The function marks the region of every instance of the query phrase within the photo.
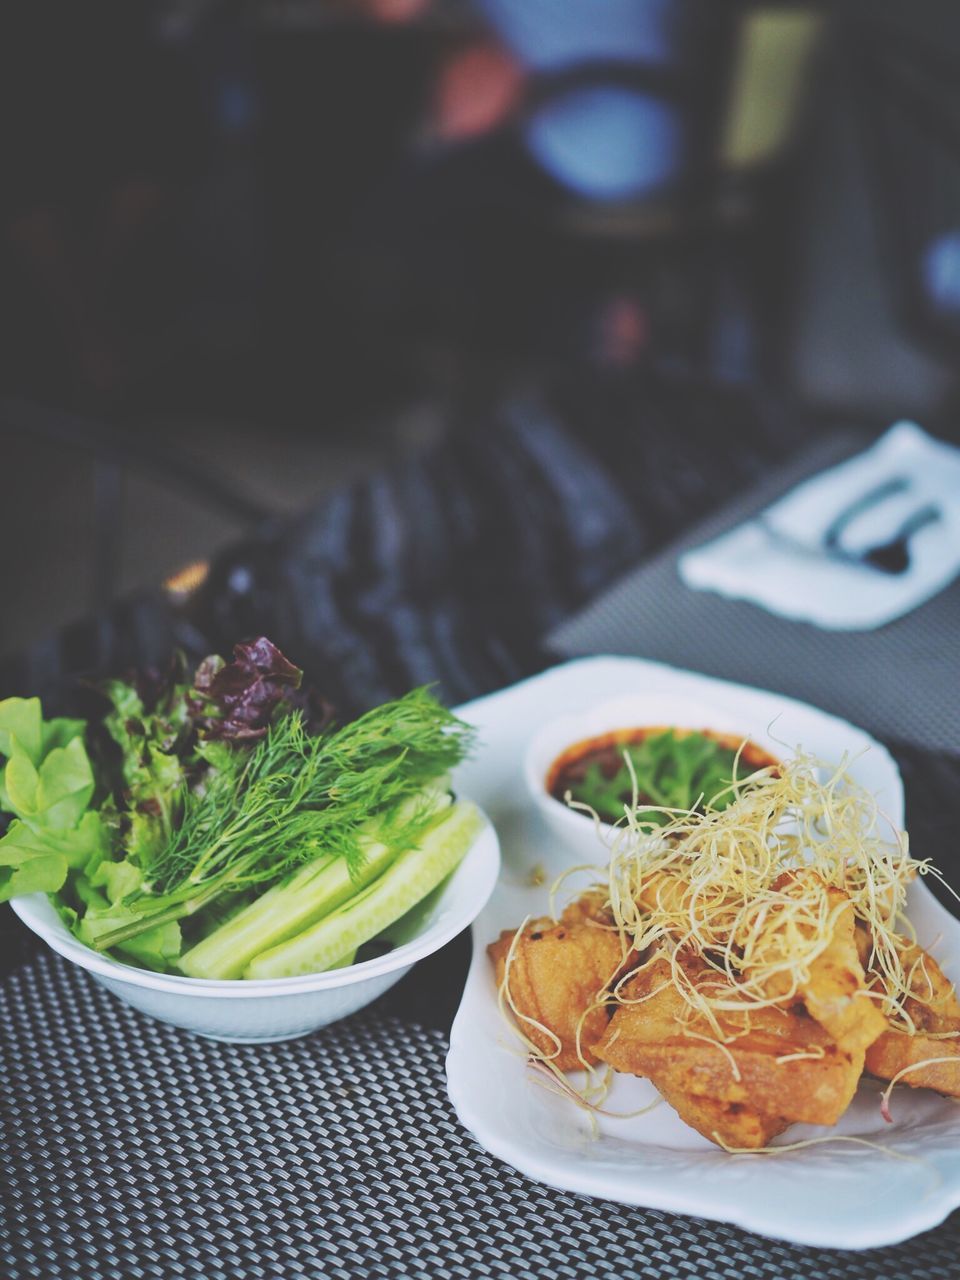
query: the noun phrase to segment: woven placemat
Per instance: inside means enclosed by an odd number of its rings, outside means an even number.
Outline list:
[[[851,431],[820,440],[782,466],[769,471],[761,482],[655,555],[554,630],[546,641],[551,652],[569,658],[601,652],[643,657],[794,696],[849,719],[883,738],[960,755],[960,579],[909,614],[872,631],[836,632],[774,615],[754,604],[688,588],[678,576],[678,557],[749,519],[801,481],[862,449],[867,439]]]
[[[534,1184],[483,1152],[461,1128],[447,1099],[444,1076],[445,1036],[392,1018],[390,995],[360,1015],[299,1041],[259,1046],[219,1045],[134,1013],[77,969],[44,950],[7,977],[0,990],[0,1111],[2,1115],[0,1269],[7,1280],[175,1280],[320,1280],[378,1277],[442,1280],[686,1276],[702,1280],[806,1280],[826,1278],[954,1280],[960,1246],[960,1213],[939,1229],[900,1246],[856,1255],[771,1242],[722,1225],[572,1196]]]
[[[0,983],[0,1274],[7,1280],[352,1280],[359,1277],[519,1280],[629,1280],[633,1277],[689,1277],[693,1280],[946,1279],[957,1276],[960,1217],[904,1245],[860,1254],[806,1249],[752,1236],[732,1227],[582,1198],[535,1184],[486,1154],[459,1125],[446,1096],[446,1034],[467,969],[462,938],[426,962],[368,1011],[299,1041],[261,1046],[227,1046],[192,1036],[131,1011],[83,973],[42,949],[0,907],[0,955],[15,966]],[[123,604],[110,617],[37,649],[1,681],[4,693],[46,691],[68,671],[111,670],[165,655],[174,641],[200,655],[261,629],[362,706],[431,678],[455,702],[524,676],[545,660],[531,641],[627,563],[742,480],[743,440],[733,453],[723,444],[712,394],[699,407],[656,400],[651,428],[636,434],[637,463],[626,469],[626,499],[550,426],[525,417],[509,429],[463,434],[436,456],[342,495],[252,557],[229,555],[210,580],[222,584],[182,635],[155,601]],[[954,845],[955,809],[928,802],[930,853]],[[681,427],[691,418],[703,424],[696,450],[682,448]],[[773,446],[760,428],[749,433],[758,468]],[[960,783],[948,769],[936,794],[960,795]],[[623,433],[611,428],[612,457],[622,455]],[[941,779],[921,761],[918,782]],[[597,406],[591,393],[584,412],[593,424]]]

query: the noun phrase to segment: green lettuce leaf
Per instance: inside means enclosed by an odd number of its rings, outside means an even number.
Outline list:
[[[40,700],[36,698],[25,699],[13,697],[0,701],[0,755],[12,757],[19,751],[33,764],[39,763],[42,753],[42,714]]]
[[[118,861],[103,860],[88,877],[91,885],[105,888],[107,897],[111,905],[121,902],[124,898],[140,889],[143,883],[143,871],[128,859]]]
[[[86,728],[86,722],[79,719],[57,718],[43,720],[40,700],[36,697],[27,699],[13,697],[0,701],[0,755],[10,758],[19,750],[35,765],[39,765],[40,761],[55,748],[64,747],[75,738],[82,737]]]
[[[0,842],[0,903],[18,895],[39,892],[55,892],[61,888],[66,880],[70,865],[63,851],[49,845],[37,836],[22,822],[14,821]]]
[[[5,796],[8,810],[22,819],[32,819],[45,826],[60,830],[74,827],[88,807],[93,795],[95,782],[89,759],[82,738],[73,738],[66,746],[54,748],[42,761],[38,769],[25,752],[20,749],[18,739],[11,743],[13,752],[4,771]]]
[[[12,698],[0,701],[0,754],[6,757],[0,791],[0,806],[15,818],[0,840],[0,901],[31,892],[57,893],[63,886],[70,870],[96,863],[109,854],[109,833],[91,807],[96,782],[83,739],[84,721],[58,719],[43,721],[39,699]]]
[[[121,770],[124,798],[130,819],[125,828],[124,843],[127,856],[145,867],[169,839],[179,822],[188,779],[185,762],[179,754],[185,736],[189,737],[192,729],[185,693],[187,686],[173,684],[166,692],[158,709],[148,712],[135,686],[119,681],[108,681],[103,687],[114,708],[104,719],[105,726],[121,751]]]
[[[170,971],[182,950],[181,930],[178,922],[172,921],[151,928],[122,944],[117,949],[120,954],[144,967],[163,972]]]
[[[63,887],[69,871],[98,865],[109,855],[110,845],[108,834],[96,812],[86,812],[77,827],[68,831],[49,831],[28,821],[15,819],[0,841],[0,903],[21,894],[36,892],[56,893]]]
[[[95,780],[83,740],[76,736],[64,746],[55,747],[44,758],[39,768],[38,808],[46,825],[56,829],[72,828],[77,825],[89,806],[95,789]]]
[[[42,755],[46,756],[51,751],[59,747],[65,747],[76,738],[83,739],[86,729],[86,723],[83,719],[55,718],[42,722]]]
[[[7,763],[4,773],[4,784],[8,810],[19,817],[35,816],[38,811],[39,773],[29,756],[19,748],[18,742],[15,738],[12,743],[13,753]]]

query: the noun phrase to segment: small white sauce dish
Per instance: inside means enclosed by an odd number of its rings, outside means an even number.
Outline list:
[[[562,716],[545,724],[530,741],[524,757],[525,782],[529,795],[549,829],[582,863],[605,864],[617,833],[611,824],[601,822],[553,797],[547,788],[552,764],[568,749],[587,740],[617,731],[658,727],[732,734],[776,755],[777,744],[722,706],[698,699],[649,693],[628,695],[604,701],[585,712]]]
[[[400,944],[386,954],[342,969],[284,979],[216,981],[161,974],[124,964],[89,948],[71,934],[44,893],[12,899],[11,905],[19,918],[57,953],[90,973],[95,980],[138,1010],[189,1031],[218,1040],[253,1043],[291,1039],[303,1036],[353,1013],[372,1002],[402,978],[416,963],[437,951],[471,924],[491,895],[499,873],[500,857],[497,835],[488,820],[461,863],[444,884],[389,930],[391,937]]]

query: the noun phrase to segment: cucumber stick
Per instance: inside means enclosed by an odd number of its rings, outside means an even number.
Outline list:
[[[375,936],[411,909],[437,886],[461,861],[481,829],[483,820],[478,809],[470,802],[462,801],[453,806],[449,813],[420,840],[418,846],[401,854],[380,877],[339,908],[297,936],[258,955],[247,967],[244,976],[251,979],[279,978],[323,971],[332,967],[339,959]]]
[[[179,959],[179,967],[187,976],[210,979],[238,979],[255,956],[297,935],[340,906],[382,874],[403,850],[377,839],[382,825],[375,820],[357,838],[364,855],[362,865],[351,878],[344,858],[322,856],[306,864],[291,877],[259,896],[255,901],[205,937]],[[449,793],[429,790],[406,802],[399,815],[400,822],[412,820],[418,811],[433,808],[438,818],[451,804]],[[348,955],[352,948],[345,944],[337,958]]]

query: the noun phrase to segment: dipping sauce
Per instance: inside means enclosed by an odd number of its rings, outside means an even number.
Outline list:
[[[701,799],[721,809],[733,798],[733,791],[728,791],[743,738],[735,734],[662,726],[617,729],[570,745],[553,761],[547,773],[546,788],[550,795],[563,803],[568,790],[574,800],[591,806],[603,821],[614,822],[623,817],[623,806],[633,802],[633,779],[624,759],[625,750],[630,754],[638,785],[640,804],[676,809],[693,809]],[[740,752],[736,775],[741,779],[761,768],[778,765],[778,759],[748,740]],[[651,810],[649,820],[655,826],[669,819]]]

